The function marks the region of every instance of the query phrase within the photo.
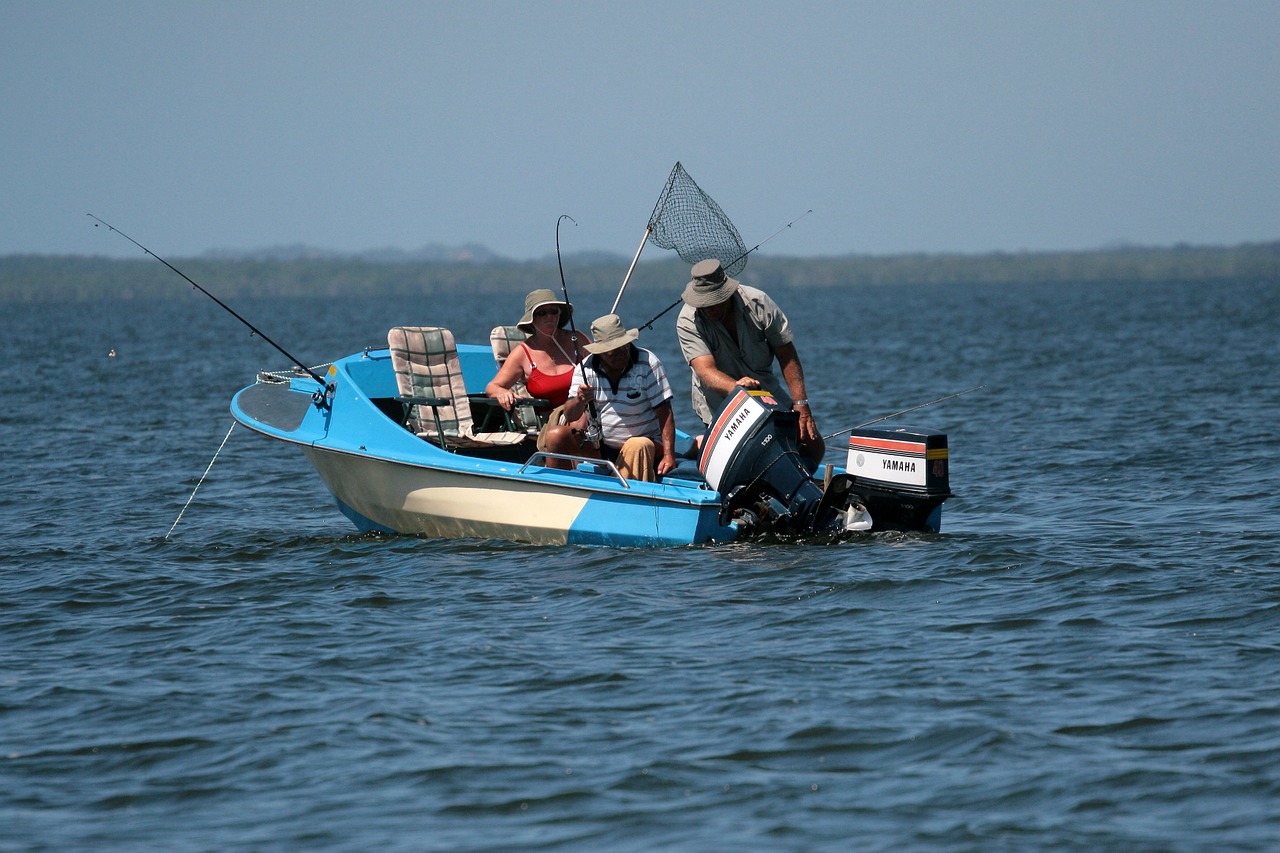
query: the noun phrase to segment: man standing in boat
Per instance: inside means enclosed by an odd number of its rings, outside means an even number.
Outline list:
[[[683,356],[692,369],[692,403],[695,414],[708,426],[726,397],[738,386],[752,390],[765,389],[784,405],[790,404],[798,413],[801,451],[814,469],[821,461],[826,449],[811,412],[802,367],[785,314],[764,291],[744,285],[727,276],[719,259],[706,259],[694,265],[682,296],[684,303],[675,325]],[[776,358],[782,381],[771,369]]]
[[[587,411],[589,401],[594,401],[601,434],[599,450],[584,444],[582,431],[566,428],[547,439],[548,450],[576,455],[600,456],[616,463],[622,477],[651,482],[676,466],[674,418],[671,405],[672,393],[661,362],[653,352],[633,345],[640,332],[636,329],[626,330],[618,315],[610,314],[593,321],[590,328],[593,341],[583,347],[591,354],[575,368],[571,385],[578,390],[568,400],[564,409],[565,423],[574,425]]]

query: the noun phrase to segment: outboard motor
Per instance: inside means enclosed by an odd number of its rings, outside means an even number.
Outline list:
[[[707,483],[722,494],[721,524],[736,520],[750,531],[789,534],[805,534],[846,530],[897,530],[939,532],[942,504],[949,496],[947,435],[904,428],[889,429],[857,428],[851,432],[846,471],[828,479],[825,488],[814,480],[799,453],[798,413],[781,407],[770,393],[739,388],[723,404],[707,434],[698,465]]]
[[[800,534],[844,529],[850,479],[844,476],[834,479],[825,491],[813,480],[799,453],[798,413],[781,407],[769,392],[739,389],[724,402],[706,437],[698,465],[708,484],[722,494],[721,524],[735,519],[746,528],[786,534]]]
[[[851,481],[849,488],[870,511],[877,529],[940,532],[942,503],[953,494],[949,491],[948,447],[946,434],[903,428],[855,428],[850,435],[846,469]]]

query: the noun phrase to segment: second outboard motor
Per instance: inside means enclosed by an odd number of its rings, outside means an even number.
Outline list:
[[[799,453],[798,413],[781,407],[769,392],[738,389],[723,404],[707,434],[698,465],[708,484],[722,494],[721,523],[736,519],[745,526],[783,534],[799,534],[844,528],[849,492],[847,478],[836,479],[825,491],[813,480]]]
[[[940,532],[941,506],[950,496],[948,437],[942,433],[906,427],[887,428],[859,427],[852,430],[849,441],[846,471],[852,481],[850,487],[874,515],[876,529]]]

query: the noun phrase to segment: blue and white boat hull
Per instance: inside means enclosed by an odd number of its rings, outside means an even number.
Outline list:
[[[628,482],[590,466],[568,471],[522,462],[449,452],[412,434],[388,414],[397,391],[387,352],[376,350],[338,360],[327,369],[327,389],[321,389],[311,376],[259,382],[236,393],[230,409],[238,422],[270,437],[301,447],[342,509],[358,529],[451,538],[498,538],[531,543],[653,547],[731,541],[740,534],[736,522],[722,523],[720,496],[699,479],[665,478],[661,483]],[[460,346],[464,370],[470,364],[493,372],[489,348]]]

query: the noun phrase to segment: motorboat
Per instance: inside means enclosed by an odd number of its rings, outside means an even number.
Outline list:
[[[799,452],[797,414],[764,392],[739,388],[725,402],[705,436],[677,432],[677,449],[683,463],[654,483],[625,479],[610,461],[548,453],[536,448],[538,401],[524,400],[509,413],[482,392],[509,347],[510,327],[495,329],[489,345],[456,343],[449,330],[437,327],[398,327],[389,331],[387,348],[370,347],[314,370],[259,372],[255,382],[234,394],[230,410],[239,424],[302,450],[336,500],[338,508],[360,530],[435,537],[498,539],[543,545],[565,544],[622,547],[671,547],[727,542],[761,536],[839,535],[880,530],[940,531],[942,504],[949,495],[947,435],[908,428],[864,428],[851,431],[846,466],[809,470]],[[555,458],[568,467],[547,465]]]

